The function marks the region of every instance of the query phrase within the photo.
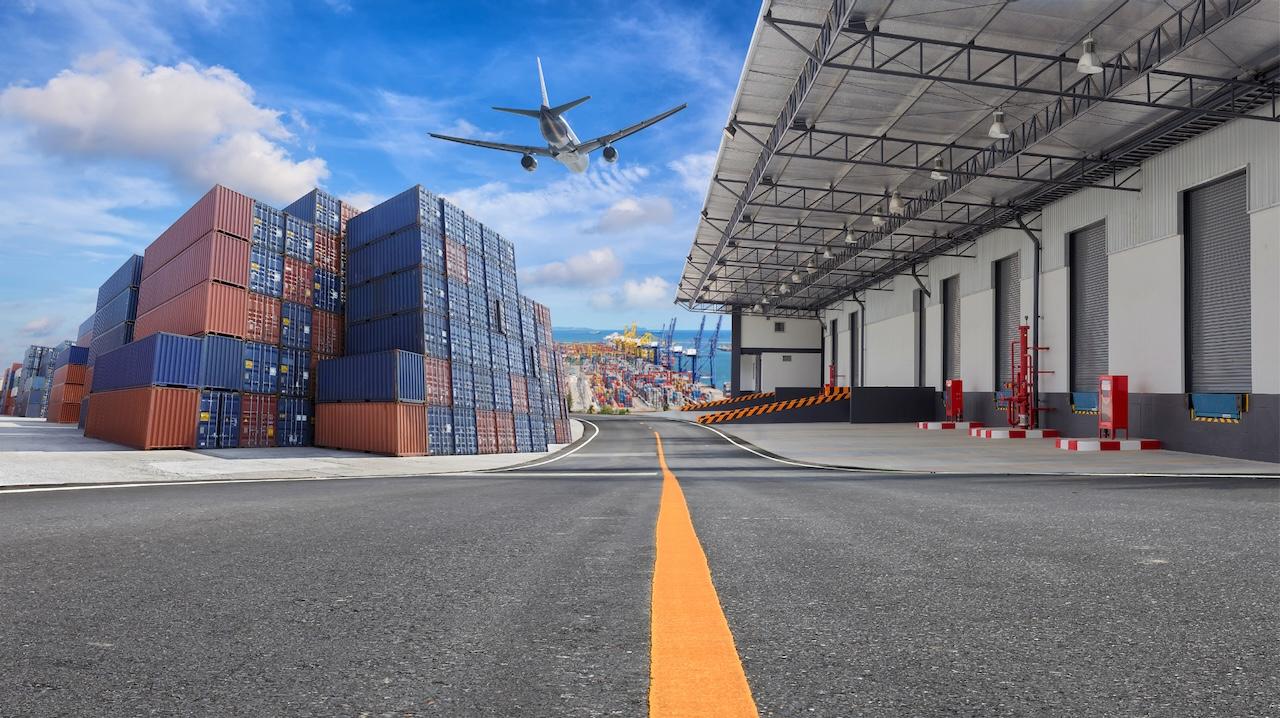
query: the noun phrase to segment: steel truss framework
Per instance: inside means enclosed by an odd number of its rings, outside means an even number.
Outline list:
[[[762,147],[757,163],[745,181],[716,176],[715,181],[738,198],[729,218],[703,218],[720,234],[714,245],[694,243],[694,251],[706,256],[699,278],[685,304],[696,311],[755,306],[763,296],[769,316],[807,316],[840,298],[876,289],[930,257],[959,252],[991,229],[1017,226],[1047,204],[1084,187],[1136,192],[1127,185],[1142,159],[1233,118],[1278,121],[1275,71],[1254,79],[1210,77],[1162,70],[1159,66],[1255,5],[1259,0],[1192,0],[1103,65],[1099,75],[1078,75],[1072,58],[884,33],[852,19],[852,2],[835,1],[821,26],[766,17],[765,21],[806,52],[808,59],[774,125],[734,121],[730,124]],[[986,146],[925,141],[820,129],[799,116],[800,108],[818,72],[824,67],[1051,96],[1050,103],[1004,138]],[[888,213],[886,195],[774,182],[765,172],[774,157],[859,164],[924,172],[940,157],[947,177],[922,195],[903,199],[902,212]],[[1103,156],[1073,157],[1032,151],[1032,147],[1090,108],[1106,103],[1176,111],[1173,117]],[[1029,183],[1033,187],[1007,206],[954,201],[950,198],[983,178]],[[828,218],[842,226],[814,226],[809,218],[792,225],[752,219],[757,210],[794,210],[814,218]],[[877,217],[884,222],[878,229],[847,232],[841,218]],[[788,25],[819,30],[814,46],[807,48],[784,31]],[[904,226],[911,223],[945,225],[942,234],[905,232]],[[797,283],[789,281],[808,257],[813,266]],[[860,46],[862,62],[840,62]],[[721,299],[703,300],[714,281]],[[763,139],[751,130],[769,128]]]

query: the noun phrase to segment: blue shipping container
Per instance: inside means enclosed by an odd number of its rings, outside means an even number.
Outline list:
[[[336,234],[340,231],[340,201],[335,197],[321,190],[315,189],[296,200],[285,208],[284,212],[312,223],[317,227]]]
[[[445,271],[443,251],[443,240],[437,230],[413,225],[385,238],[381,238],[357,249],[348,249],[347,281],[353,286],[396,272],[419,266],[428,267],[443,275]]]
[[[313,422],[314,418],[311,402],[307,399],[282,397],[278,400],[277,409],[276,436],[276,446],[280,447],[293,446],[309,446],[313,444]]]
[[[84,365],[88,363],[89,348],[76,345],[72,345],[60,352],[54,364],[55,370],[64,366],[71,365]]]
[[[274,254],[284,254],[284,217],[280,211],[255,200],[253,210],[253,226],[251,236],[251,241],[254,246],[259,246]]]
[[[233,391],[240,390],[242,382],[241,366],[244,355],[244,342],[239,339],[214,335],[208,335],[203,338],[200,374],[200,387],[207,389],[217,389]]]
[[[284,218],[285,227],[284,248],[284,254],[304,261],[309,264],[314,261],[314,225],[300,218],[286,214]]]
[[[96,308],[100,309],[128,288],[140,286],[143,263],[143,257],[139,255],[133,255],[122,264],[99,288]]]
[[[283,302],[281,313],[281,346],[303,349],[309,349],[311,345],[312,322],[313,316],[311,307],[291,302]]]
[[[418,353],[403,351],[381,351],[383,352],[356,354],[320,361],[317,367],[317,401],[324,403],[355,402],[386,402],[425,403],[425,372],[423,356]]]
[[[153,385],[195,388],[200,386],[202,343],[201,338],[162,333],[157,333],[98,356],[95,364],[93,390],[99,392]]]
[[[92,315],[79,325],[77,337],[82,337],[94,330],[95,326],[96,313]]]
[[[453,451],[453,410],[447,406],[428,406],[428,432],[429,454],[434,455],[451,455]]]
[[[234,448],[239,446],[240,394],[236,392],[212,390],[201,391],[196,443],[198,448],[210,449],[217,448]]]
[[[310,392],[310,352],[305,350],[282,348],[279,355],[279,373],[277,379],[280,394],[294,396],[307,396]]]
[[[342,310],[341,285],[339,275],[317,267],[314,271],[314,290],[312,294],[313,306],[318,309],[339,314]]]
[[[268,247],[253,245],[250,252],[249,290],[266,296],[277,297],[283,296],[283,256],[272,252]]]
[[[409,189],[358,215],[349,221],[347,234],[348,250],[352,251],[369,243],[376,239],[393,233],[413,224],[423,225],[439,229],[441,224],[440,213],[440,201],[435,195],[418,185]]]
[[[138,288],[127,288],[116,296],[112,298],[95,313],[94,334],[103,333],[123,322],[136,320],[138,292]]]
[[[111,328],[100,334],[95,331],[94,338],[90,345],[89,360],[91,365],[96,364],[97,357],[130,343],[133,337],[134,321],[122,323]]]
[[[274,394],[277,390],[277,373],[279,361],[279,349],[275,346],[254,342],[245,342],[242,366],[242,378],[241,389],[246,392],[264,394]]]

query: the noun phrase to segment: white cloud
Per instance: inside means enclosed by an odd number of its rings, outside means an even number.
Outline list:
[[[222,67],[198,68],[185,62],[172,66],[148,65],[139,60],[105,53],[85,58],[39,87],[10,86],[0,93],[0,113],[25,122],[38,146],[52,154],[71,158],[96,157],[139,159],[159,164],[179,178],[200,187],[220,182],[270,202],[288,202],[320,183],[329,173],[323,158],[294,161],[282,144],[293,137],[281,119],[282,112],[254,104],[254,91],[233,72]]]
[[[673,287],[666,279],[655,275],[638,280],[632,279],[626,280],[619,289],[594,292],[589,299],[589,304],[597,310],[635,309],[652,308],[669,305],[673,302]]]
[[[591,287],[606,285],[621,275],[622,265],[611,248],[606,247],[570,257],[565,260],[536,266],[521,272],[520,281],[527,286],[546,286]]]
[[[700,201],[705,195],[715,168],[716,152],[712,151],[700,153],[690,153],[668,163],[667,167],[680,176],[682,188],[696,195]]]
[[[655,196],[653,197],[626,197],[615,202],[602,214],[597,222],[591,227],[592,231],[600,233],[614,233],[628,231],[648,225],[661,225],[669,223],[673,219],[674,212],[670,201],[663,197]]]
[[[471,139],[496,140],[502,137],[503,133],[494,131],[485,131],[463,118],[458,118],[450,125],[435,131],[441,134]]]
[[[47,316],[43,316],[32,319],[21,326],[18,331],[21,334],[28,337],[42,337],[50,335],[62,325],[62,317]]]

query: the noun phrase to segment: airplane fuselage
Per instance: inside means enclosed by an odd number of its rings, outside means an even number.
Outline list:
[[[577,151],[579,140],[566,120],[562,117],[549,111],[550,107],[542,106],[539,115],[539,125],[540,131],[555,159],[574,173],[584,173],[589,166],[589,155]]]

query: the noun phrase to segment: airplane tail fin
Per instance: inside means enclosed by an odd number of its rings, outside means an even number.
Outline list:
[[[556,115],[559,115],[585,102],[590,99],[590,96],[585,96],[550,109],[550,112]]]
[[[550,107],[549,102],[548,95],[545,83],[540,57],[536,58],[543,108],[544,107]]]

